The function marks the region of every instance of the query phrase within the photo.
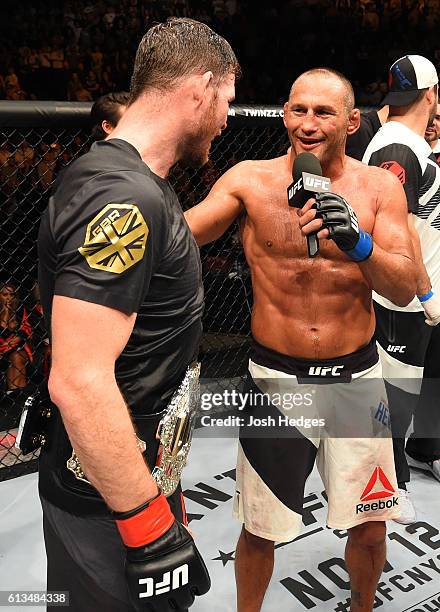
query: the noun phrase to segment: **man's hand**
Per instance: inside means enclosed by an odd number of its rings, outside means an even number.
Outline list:
[[[431,326],[437,326],[440,322],[440,298],[431,291],[427,294],[419,297],[419,300],[424,309],[425,313],[428,316],[425,320],[426,323]]]
[[[300,218],[299,223],[302,233],[306,236],[316,231],[318,239],[329,238],[329,229],[324,228],[322,219],[317,216],[316,200],[314,198],[310,198],[303,207],[297,209],[297,213]]]
[[[315,200],[309,200],[300,211],[300,227],[305,235],[318,230],[317,237],[332,239],[340,249],[346,253],[353,260],[359,262],[364,261],[370,257],[373,249],[373,241],[371,235],[360,228],[355,212],[345,199],[338,195],[328,192],[318,194]]]
[[[204,595],[209,589],[211,584],[207,569],[188,530],[174,518],[165,496],[161,493],[156,498],[129,512],[115,513],[116,523],[122,538],[127,548],[126,573],[132,603],[137,611],[169,612],[189,608],[194,602],[196,595]]]

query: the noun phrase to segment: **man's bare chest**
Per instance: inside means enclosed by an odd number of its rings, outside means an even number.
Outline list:
[[[283,254],[290,256],[301,252],[306,244],[306,239],[300,230],[299,223],[298,209],[289,207],[287,199],[287,191],[288,183],[278,181],[273,183],[248,194],[245,202],[246,214],[241,221],[241,230],[243,239],[250,239],[265,250],[269,249],[271,253]],[[363,185],[352,181],[345,184],[334,185],[334,192],[343,197],[356,213],[361,227],[366,231],[372,232],[374,225],[376,206],[375,195]]]

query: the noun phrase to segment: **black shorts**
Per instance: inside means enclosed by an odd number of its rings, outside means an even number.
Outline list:
[[[376,318],[376,329],[375,333],[382,365],[384,378],[391,384],[409,393],[416,394],[420,393],[421,380],[423,376],[423,369],[430,339],[434,328],[425,323],[426,316],[424,312],[411,312],[390,310],[373,301]]]
[[[69,612],[132,612],[124,574],[125,556],[125,549],[114,521],[110,516],[75,516],[41,498],[43,513],[43,527],[47,558],[47,591],[65,591],[69,592]],[[186,523],[186,516],[180,485],[178,490],[168,498],[173,513],[179,521]],[[48,606],[48,610],[57,610],[61,608]]]

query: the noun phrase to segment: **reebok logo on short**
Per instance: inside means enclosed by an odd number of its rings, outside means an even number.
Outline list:
[[[381,467],[377,466],[373,472],[360,498],[362,502],[373,500],[373,499],[384,498],[392,496],[395,492],[393,487],[386,476]],[[378,483],[379,480],[383,488],[382,490],[379,485],[379,490],[377,489],[373,491]]]
[[[392,485],[386,476],[382,468],[378,466],[373,472],[363,492],[360,497],[361,503],[356,505],[356,514],[371,511],[389,509],[398,505],[398,499],[395,495],[396,492]],[[384,498],[392,498],[384,501]],[[364,503],[370,501],[373,503]],[[372,500],[379,500],[377,502]]]
[[[394,174],[398,178],[402,185],[405,185],[406,179],[406,172],[404,168],[396,161],[389,161],[381,163],[380,167],[387,170],[388,170]]]

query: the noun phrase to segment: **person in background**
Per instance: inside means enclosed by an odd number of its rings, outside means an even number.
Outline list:
[[[437,106],[437,111],[431,126],[428,126],[425,132],[425,141],[429,144],[431,148],[435,158],[438,164],[440,164],[440,103]]]
[[[384,105],[378,110],[371,110],[360,115],[360,124],[359,128],[355,133],[348,136],[347,139],[345,153],[349,156],[361,161],[367,147],[369,143],[380,128],[387,120],[389,109],[388,105]]]
[[[13,283],[5,282],[0,287],[0,360],[6,368],[6,388],[8,392],[25,387],[28,381],[27,372],[27,366],[32,360],[32,351],[31,347],[32,329],[26,308],[20,306],[20,301],[17,294],[17,288]]]
[[[113,92],[102,96],[96,100],[91,109],[91,118],[93,122],[92,137],[95,141],[104,139],[113,131],[127,107],[129,100],[129,93],[123,91],[119,92]]]
[[[439,362],[440,354],[434,352],[433,333],[440,320],[440,235],[439,230],[440,208],[440,169],[433,158],[431,148],[424,139],[427,127],[432,125],[438,108],[438,76],[435,66],[425,57],[418,55],[406,55],[393,63],[389,72],[389,92],[382,103],[390,105],[388,119],[371,140],[362,159],[364,163],[384,168],[399,179],[405,191],[408,211],[408,220],[417,266],[417,295],[405,308],[376,293],[373,294],[376,317],[376,336],[386,382],[390,409],[394,451],[401,515],[394,520],[403,524],[410,524],[416,522],[416,512],[407,488],[410,475],[404,441],[413,416],[415,432],[406,448],[407,452],[415,452],[416,459],[431,463],[440,458],[440,449],[435,447],[436,437],[440,438],[440,423],[437,417],[438,409],[434,409],[429,419],[423,416],[424,427],[418,418],[419,402],[424,367],[429,354],[434,364]],[[430,439],[434,444],[419,449],[421,438]],[[426,408],[430,403],[423,402]]]
[[[407,441],[405,451],[409,467],[421,469],[426,472],[430,472],[440,482],[440,437],[433,436],[425,437],[427,431],[434,432],[440,432],[440,420],[438,407],[440,372],[440,326],[435,326],[432,330],[431,337],[426,352],[422,385],[416,411],[414,417],[414,430]],[[432,123],[425,131],[425,140],[430,146],[436,161],[440,166],[440,104],[437,104],[437,111]]]

